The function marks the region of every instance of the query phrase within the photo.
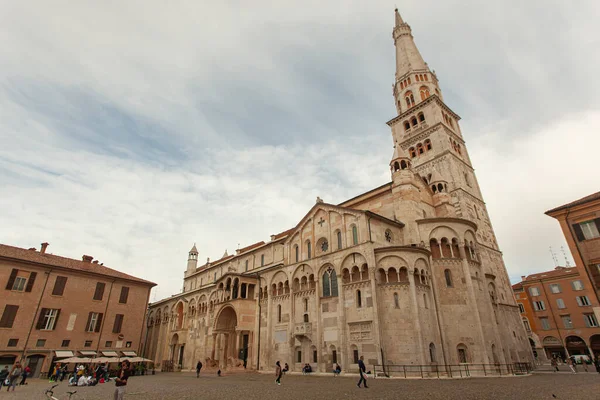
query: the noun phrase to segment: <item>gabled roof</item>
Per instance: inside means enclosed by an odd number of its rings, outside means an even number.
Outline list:
[[[595,200],[600,200],[600,192],[596,192],[567,204],[560,206],[545,212],[546,215],[572,207],[584,204],[588,202],[597,201]]]
[[[364,211],[349,208],[331,204],[322,201],[318,201],[305,215],[291,231],[293,231],[288,234],[288,238],[292,236],[301,228],[314,212],[317,209],[321,207],[324,208],[331,208],[352,213],[364,213]]]
[[[551,278],[556,278],[562,276],[569,275],[574,273],[578,273],[578,269],[575,267],[564,267],[558,266],[553,270],[532,274],[527,276],[523,279],[521,283],[525,283],[529,281],[550,279]]]
[[[291,228],[285,231],[275,235],[273,235],[272,240],[273,241],[280,239],[287,236],[292,233],[295,229],[295,227],[293,228]]]
[[[248,251],[261,246],[265,244],[265,242],[264,241],[260,241],[249,246],[237,250],[237,254],[241,254]]]
[[[75,271],[96,274],[114,278],[132,281],[151,286],[156,286],[156,283],[138,278],[96,263],[88,262],[59,256],[47,253],[41,253],[35,250],[31,250],[0,244],[0,258],[10,259],[12,260],[33,263],[48,267],[57,267]]]

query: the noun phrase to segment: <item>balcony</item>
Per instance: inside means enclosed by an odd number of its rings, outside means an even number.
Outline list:
[[[294,329],[294,335],[299,336],[310,336],[312,332],[312,323],[296,323]]]

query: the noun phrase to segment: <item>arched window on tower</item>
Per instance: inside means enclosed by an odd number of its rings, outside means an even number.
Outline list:
[[[430,139],[426,139],[424,143],[425,147],[425,148],[427,151],[432,150],[432,145]]]
[[[411,127],[410,124],[408,121],[404,121],[404,128],[407,132]]]
[[[424,149],[422,144],[420,143],[418,143],[416,147],[417,149],[417,151],[419,155],[424,153]]]
[[[446,287],[451,287],[453,286],[451,272],[449,269],[445,269],[444,272]]]
[[[418,117],[419,122],[425,122],[425,120],[424,113],[420,113],[419,112]]]
[[[421,100],[424,100],[430,96],[430,93],[428,87],[424,86],[423,86],[419,89]]]
[[[409,148],[409,154],[411,158],[415,158],[416,156],[416,152],[414,147],[410,147],[412,148]]]
[[[277,315],[278,323],[281,323],[282,321],[282,309],[281,305],[278,305],[277,308]]]
[[[337,238],[337,246],[338,250],[341,250],[342,248],[342,236],[341,231],[338,230],[336,234]]]
[[[307,240],[306,244],[307,248],[307,257],[309,260],[312,256],[311,251],[312,251],[311,244],[310,240]]]
[[[295,256],[295,262],[299,262],[299,249],[298,245],[296,245],[294,246]]]
[[[399,308],[399,300],[398,293],[394,293],[394,304],[395,308]]]
[[[409,108],[415,105],[415,102],[414,97],[412,91],[407,91],[405,94],[405,100],[408,108]]]
[[[411,121],[411,124],[413,127],[418,125],[418,122],[416,117],[412,117],[410,121]]]
[[[357,290],[356,294],[357,304],[357,308],[361,308],[362,306],[362,300],[361,291],[359,290]]]
[[[358,244],[358,234],[356,225],[352,225],[352,230],[353,244],[356,245]]]

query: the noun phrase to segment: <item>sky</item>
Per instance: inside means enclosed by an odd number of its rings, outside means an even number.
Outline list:
[[[600,68],[600,1],[579,0],[575,8],[571,3],[551,0],[487,2],[457,0],[351,1],[173,1],[58,1],[50,2],[0,2],[0,243],[26,248],[49,242],[48,252],[78,259],[88,253],[105,265],[158,283],[151,301],[180,292],[189,249],[196,243],[202,260],[216,258],[295,226],[319,196],[333,205],[390,181],[388,164],[393,151],[390,129],[384,123],[396,115],[392,93],[396,57],[391,36],[395,5],[411,27],[421,54],[438,76],[446,103],[462,117],[461,127],[511,279],[516,282],[519,276],[554,268],[550,246],[561,264],[572,260],[557,221],[545,215],[544,211],[600,190],[597,151],[600,145],[600,80],[594,78]]]

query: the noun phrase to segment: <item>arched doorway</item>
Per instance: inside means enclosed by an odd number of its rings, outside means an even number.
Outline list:
[[[176,309],[176,319],[177,317],[176,326],[176,330],[179,330],[183,328],[183,314],[184,312],[183,307],[183,303],[181,302],[179,302]]]
[[[548,359],[557,358],[562,360],[566,359],[566,353],[561,341],[557,338],[553,336],[547,336],[542,340],[542,344],[546,353]]]
[[[566,347],[569,355],[585,355],[589,353],[588,350],[587,345],[581,337],[572,335],[565,338]]]
[[[183,364],[184,344],[179,344],[179,336],[177,333],[172,336],[171,341],[171,355],[170,360],[174,366],[181,368]]]
[[[226,305],[220,312],[216,319],[215,326],[213,330],[213,344],[212,359],[216,360],[221,368],[225,368],[229,365],[232,365],[234,360],[239,358],[240,342],[240,336],[241,332],[236,332],[237,324],[237,315],[233,307]]]
[[[41,370],[45,357],[44,355],[37,354],[33,355],[28,355],[26,365],[30,367],[31,371],[31,373],[30,377],[35,378],[39,378]]]
[[[592,350],[594,358],[595,360],[596,355],[600,355],[600,335],[596,334],[598,335],[592,335],[590,338],[590,346]]]

